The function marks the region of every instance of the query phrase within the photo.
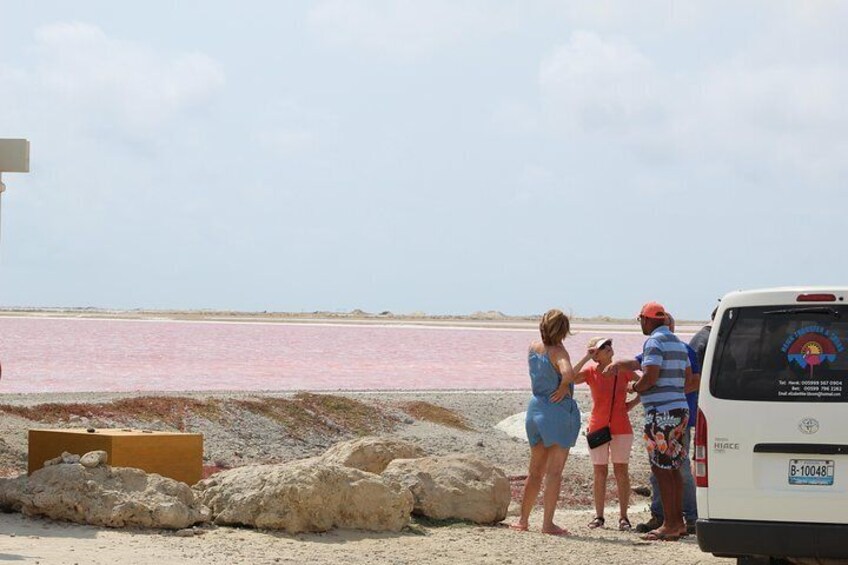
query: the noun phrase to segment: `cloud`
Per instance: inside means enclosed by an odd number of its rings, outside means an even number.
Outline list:
[[[181,114],[208,100],[225,82],[224,72],[218,63],[208,56],[198,52],[178,53],[161,53],[145,45],[110,37],[98,27],[87,23],[56,23],[39,28],[35,34],[35,49],[38,58],[36,66],[30,73],[30,87],[39,91],[39,98],[47,99],[50,106],[58,105],[66,112],[86,114],[86,123],[119,128],[135,134],[148,134],[167,124]]]
[[[351,46],[376,52],[395,58],[407,59],[425,56],[433,52],[497,35],[514,28],[518,5],[496,6],[488,2],[473,0],[429,0],[423,3],[410,0],[323,0],[315,4],[309,14],[309,25],[313,32],[327,43],[344,46]]]
[[[661,109],[656,90],[657,79],[651,61],[637,49],[622,39],[603,39],[592,32],[578,31],[573,33],[568,43],[560,46],[540,63],[539,82],[544,104],[560,125],[587,131],[615,129],[620,130],[655,121]]]
[[[774,42],[768,57],[760,43],[735,52],[727,59],[704,68],[692,67],[680,69],[649,55],[625,39],[578,30],[543,58],[539,66],[540,123],[547,124],[548,130],[573,142],[577,139],[592,139],[620,145],[642,155],[696,167],[718,167],[737,175],[760,175],[760,185],[791,177],[830,183],[844,177],[848,169],[842,157],[846,148],[844,132],[848,122],[848,70],[830,59],[830,51],[810,52],[799,58],[797,51]]]

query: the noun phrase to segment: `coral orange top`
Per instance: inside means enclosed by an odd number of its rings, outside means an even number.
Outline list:
[[[597,365],[593,363],[582,370],[581,374],[590,388],[593,404],[588,423],[588,432],[592,432],[609,424],[612,435],[627,435],[633,433],[626,405],[627,388],[628,382],[635,377],[634,373],[620,368],[618,372],[614,406],[612,406],[613,387],[616,380],[614,376],[606,376],[602,374]],[[612,407],[612,417],[610,419],[610,412]]]

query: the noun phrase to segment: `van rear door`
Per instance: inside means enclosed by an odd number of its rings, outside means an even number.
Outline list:
[[[848,307],[839,305],[794,304],[789,306],[760,306],[728,308],[719,322],[710,370],[708,418],[709,486],[707,493],[710,519],[721,519],[832,523],[848,523],[848,375]]]

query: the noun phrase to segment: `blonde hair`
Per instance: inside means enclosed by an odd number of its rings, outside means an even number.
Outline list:
[[[544,344],[550,346],[559,344],[564,340],[567,335],[571,335],[569,318],[560,310],[556,309],[552,309],[543,314],[539,327],[542,340]]]

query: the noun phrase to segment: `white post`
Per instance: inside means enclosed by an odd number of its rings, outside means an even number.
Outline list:
[[[2,172],[21,172],[25,173],[29,172],[30,145],[28,140],[24,139],[0,139],[0,199],[2,199],[2,194],[6,188],[2,181]]]

